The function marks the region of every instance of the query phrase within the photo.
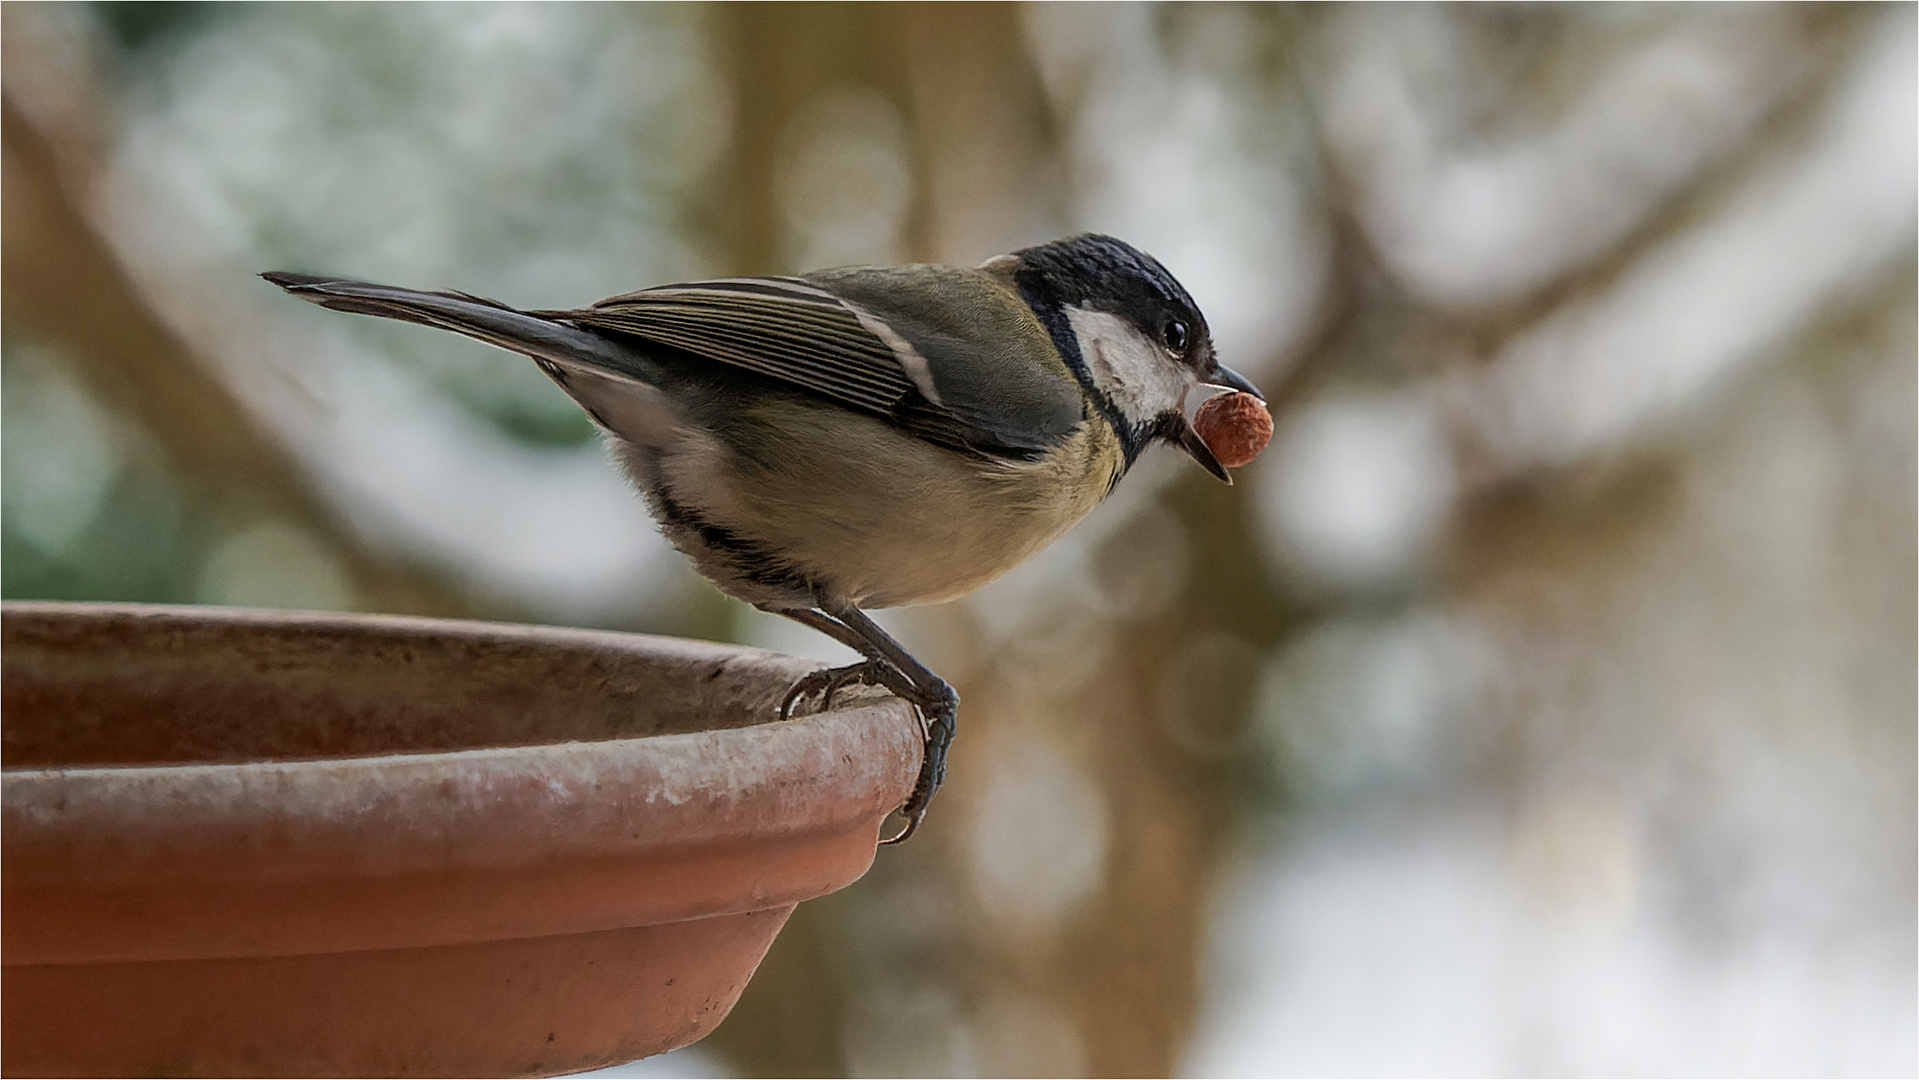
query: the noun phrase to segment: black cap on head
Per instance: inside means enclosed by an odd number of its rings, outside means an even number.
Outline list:
[[[1014,276],[1025,297],[1036,309],[1052,310],[1072,306],[1127,316],[1151,336],[1161,337],[1172,320],[1182,324],[1187,338],[1183,351],[1191,359],[1210,351],[1210,338],[1204,317],[1186,290],[1158,260],[1119,239],[1099,234],[1084,234],[1014,252],[1021,265]]]

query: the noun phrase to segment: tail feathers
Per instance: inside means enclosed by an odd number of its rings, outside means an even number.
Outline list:
[[[402,318],[410,318],[398,310],[358,311],[363,307],[386,301],[394,308],[404,308],[408,301],[427,299],[458,301],[505,311],[515,310],[497,301],[454,290],[428,292],[379,285],[362,281],[287,272],[265,272],[259,276],[296,295],[329,308]]]
[[[353,280],[284,272],[267,272],[260,276],[298,297],[327,308],[406,321],[452,331],[568,369],[581,367],[648,382],[646,359],[600,335],[548,317],[522,312],[491,300],[459,292],[425,292]]]

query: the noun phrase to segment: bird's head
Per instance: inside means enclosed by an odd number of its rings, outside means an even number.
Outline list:
[[[992,261],[988,267],[1011,277],[1090,398],[1120,434],[1129,462],[1150,442],[1159,438],[1177,445],[1216,476],[1230,482],[1227,473],[1185,417],[1188,392],[1198,385],[1219,386],[1263,396],[1247,379],[1218,362],[1206,319],[1185,289],[1158,260],[1115,238],[1094,233],[1024,249]]]

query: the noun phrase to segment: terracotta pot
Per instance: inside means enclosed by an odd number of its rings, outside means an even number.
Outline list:
[[[795,903],[848,885],[870,866],[882,819],[909,794],[921,751],[915,718],[902,702],[870,693],[825,715],[769,723],[785,687],[812,664],[755,650],[633,635],[405,618],[113,605],[17,603],[4,605],[4,833],[0,1065],[8,1075],[540,1075],[582,1070],[665,1051],[701,1038],[725,1016]]]

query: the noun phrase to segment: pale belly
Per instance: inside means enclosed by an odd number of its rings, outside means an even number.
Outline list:
[[[777,461],[758,461],[729,449],[708,433],[691,432],[654,452],[630,448],[621,454],[660,514],[666,534],[722,590],[751,603],[811,606],[811,596],[766,567],[790,568],[793,577],[863,607],[878,608],[942,602],[963,596],[1009,571],[1058,538],[1102,500],[1125,467],[1117,439],[1103,421],[1089,421],[1057,451],[1034,463],[988,463],[900,435],[878,420],[801,412],[776,418],[784,436]],[[702,527],[678,527],[660,507],[663,497],[686,519],[696,518]]]

